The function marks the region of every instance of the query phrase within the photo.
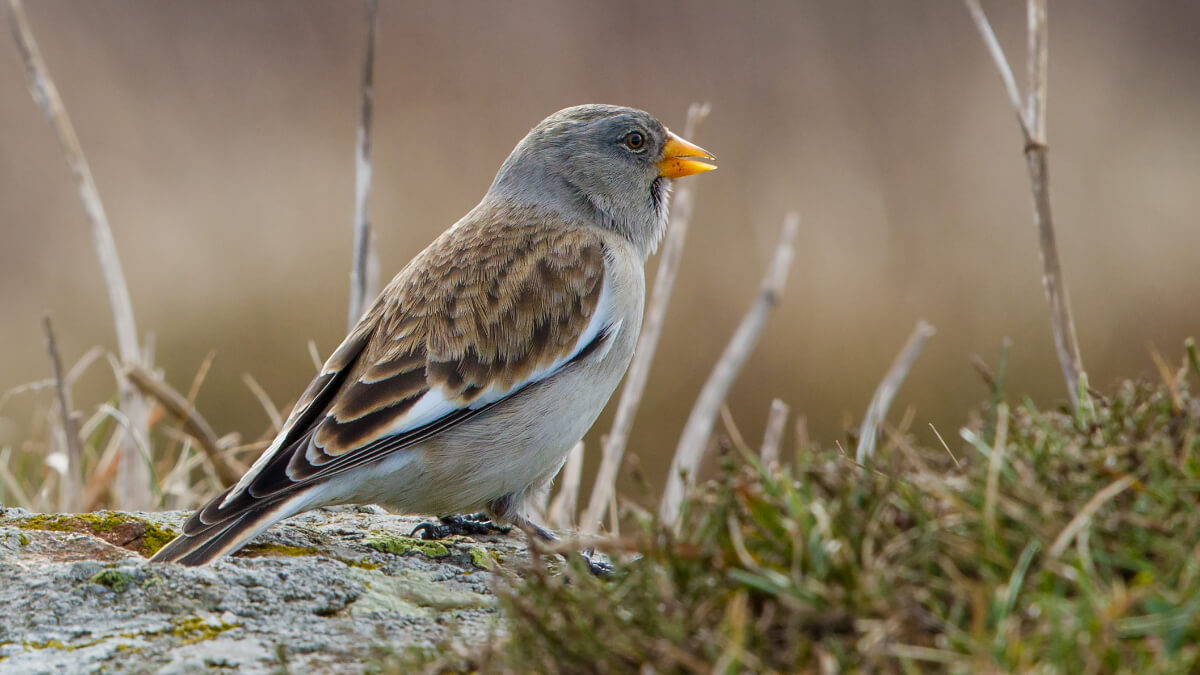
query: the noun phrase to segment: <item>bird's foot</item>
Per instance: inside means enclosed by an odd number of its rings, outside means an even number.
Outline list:
[[[420,524],[413,529],[410,536],[429,540],[444,539],[454,535],[484,535],[494,533],[507,534],[512,527],[496,525],[483,513],[469,515],[456,515],[441,517],[437,523],[427,521]]]
[[[595,577],[602,579],[609,579],[613,576],[614,568],[608,561],[601,557],[596,557],[595,554],[589,551],[585,551],[580,553],[587,566],[589,572]]]

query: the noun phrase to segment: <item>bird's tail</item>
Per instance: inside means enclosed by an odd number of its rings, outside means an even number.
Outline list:
[[[205,565],[236,551],[273,524],[306,509],[311,501],[305,493],[289,495],[287,499],[259,502],[244,506],[215,520],[209,520],[206,516],[221,512],[220,504],[227,495],[223,493],[193,515],[184,526],[182,533],[153,555],[149,561],[153,563],[164,562],[174,562],[190,566]]]

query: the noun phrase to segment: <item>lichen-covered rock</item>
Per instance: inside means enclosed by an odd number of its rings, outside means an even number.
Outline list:
[[[179,673],[228,668],[243,672],[359,672],[380,655],[410,646],[431,647],[451,632],[465,641],[484,640],[493,629],[495,612],[488,568],[526,555],[519,533],[427,543],[407,536],[421,519],[389,515],[372,506],[314,510],[276,525],[240,553],[205,568],[146,563],[144,557],[165,544],[181,525],[186,513],[114,513],[50,515],[0,508],[0,673],[150,672]]]

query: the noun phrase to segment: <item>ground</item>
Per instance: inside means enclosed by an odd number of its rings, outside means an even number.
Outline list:
[[[77,672],[187,672],[234,669],[238,672],[361,672],[372,662],[410,646],[431,647],[452,634],[462,640],[482,639],[495,628],[497,615],[487,566],[511,564],[524,558],[523,538],[516,534],[426,542],[406,537],[421,519],[390,515],[374,507],[317,510],[274,526],[240,554],[204,568],[148,564],[143,556],[164,545],[166,535],[178,530],[187,513],[47,515],[0,507],[0,607],[7,608],[0,618],[0,670],[6,673]]]

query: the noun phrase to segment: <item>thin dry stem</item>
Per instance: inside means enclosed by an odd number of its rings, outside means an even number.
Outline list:
[[[126,363],[138,363],[141,359],[132,304],[109,222],[89,166],[76,133],[28,23],[21,0],[7,0],[12,32],[23,62],[31,94],[52,124],[76,183],[85,212],[91,225],[92,238],[108,294],[121,360]],[[123,445],[116,498],[119,507],[146,510],[151,504],[149,468],[140,456],[137,435],[145,435],[147,417],[144,403],[135,388],[118,379],[121,406],[128,421],[130,436]]]
[[[994,443],[990,453],[987,477],[984,508],[984,521],[988,531],[995,532],[996,524],[996,508],[998,500],[999,477],[1007,448],[1007,432],[1009,421],[1009,412],[1007,403],[1001,401],[997,407],[997,422]]]
[[[691,412],[682,432],[668,476],[660,508],[660,517],[664,523],[676,523],[685,487],[694,484],[697,471],[707,449],[715,420],[730,388],[756,344],[769,315],[780,299],[794,253],[793,243],[799,226],[799,216],[793,212],[785,219],[775,252],[755,299],[706,382]]]
[[[684,181],[672,199],[670,222],[637,347],[626,377],[612,427],[603,446],[601,462],[586,509],[580,523],[584,532],[597,532],[608,510],[608,505],[615,492],[615,486],[636,414],[642,399],[677,277],[694,204],[694,181]],[[710,112],[710,104],[693,103],[689,108],[684,131],[684,138],[694,140],[700,125]]]
[[[885,419],[893,399],[923,349],[925,344],[936,332],[935,328],[923,320],[919,320],[904,347],[875,391],[861,425],[856,453],[856,462],[864,463],[874,456],[878,433]]]
[[[1044,144],[1046,137],[1046,119],[1048,84],[1048,32],[1046,0],[1027,0],[1027,83],[1029,87],[1025,117],[1034,140]]]
[[[1127,475],[1108,485],[1091,498],[1056,538],[1048,551],[1048,557],[1057,558],[1061,556],[1071,542],[1090,521],[1097,511],[1106,503],[1134,484],[1136,480],[1135,476]]]
[[[67,462],[63,477],[59,485],[59,511],[68,513],[78,511],[81,493],[82,467],[82,445],[79,437],[78,426],[73,414],[73,405],[69,386],[64,375],[60,356],[57,346],[50,317],[46,315],[43,320],[47,349],[51,362],[61,416],[62,430],[65,438]]]
[[[1043,283],[1051,313],[1052,328],[1058,356],[1072,406],[1077,409],[1081,403],[1087,404],[1087,392],[1080,389],[1084,372],[1067,289],[1061,266],[1052,219],[1046,130],[1048,85],[1048,29],[1046,0],[1027,0],[1027,33],[1028,43],[1027,70],[1029,90],[1023,105],[1010,65],[978,0],[964,0],[997,69],[1002,77],[1010,102],[1017,116],[1024,142],[1024,152],[1031,183],[1035,224],[1038,230],[1043,267]]]
[[[186,403],[188,408],[194,408],[196,397],[198,396],[200,388],[206,378],[209,371],[216,356],[216,350],[210,350],[202,361],[193,378],[188,392],[186,396]],[[164,454],[167,457],[174,456],[176,450],[177,438],[173,436]]]
[[[1012,69],[981,5],[979,0],[963,0],[1002,79],[1007,94],[1023,134],[1027,141],[1032,137],[1023,110],[1020,93]]]
[[[159,401],[165,409],[182,422],[186,433],[195,439],[224,488],[237,482],[239,475],[229,465],[221,454],[223,447],[221,441],[211,426],[195,409],[190,401],[163,381],[155,377],[144,368],[135,365],[127,368],[127,374],[131,381],[144,392],[151,395]]]
[[[12,448],[6,447],[0,450],[0,480],[4,485],[11,498],[18,504],[33,505],[34,503],[26,491],[21,487],[20,483],[8,468],[11,464]]]
[[[561,476],[562,484],[551,504],[548,511],[548,517],[552,526],[559,528],[569,528],[574,525],[580,485],[585,449],[582,439],[572,449],[568,455]]]
[[[777,398],[772,400],[764,433],[763,441],[760,450],[760,455],[763,465],[770,470],[778,466],[780,454],[780,449],[789,412],[789,405]]]
[[[370,197],[372,178],[372,163],[371,156],[374,89],[373,78],[377,30],[378,0],[366,0],[367,34],[361,93],[360,123],[357,131],[354,224],[354,246],[350,282],[351,289],[348,316],[348,330],[353,329],[364,313],[369,302],[378,292],[378,271],[379,267],[370,220]]]
[[[323,361],[320,356],[318,348],[314,340],[309,339],[307,345],[310,358],[311,359],[315,369],[318,374],[320,373],[323,367]]]
[[[270,421],[273,433],[278,434],[282,429],[284,420],[278,407],[274,404],[269,395],[265,390],[250,373],[243,374],[243,382],[256,398],[267,415]]]
[[[811,441],[807,425],[807,418],[801,414],[796,420],[794,427],[797,448],[803,449],[811,447]]]
[[[729,440],[733,447],[744,457],[748,459],[753,456],[753,451],[751,450],[739,428],[727,403],[723,400],[719,409],[719,418],[728,435]]]

